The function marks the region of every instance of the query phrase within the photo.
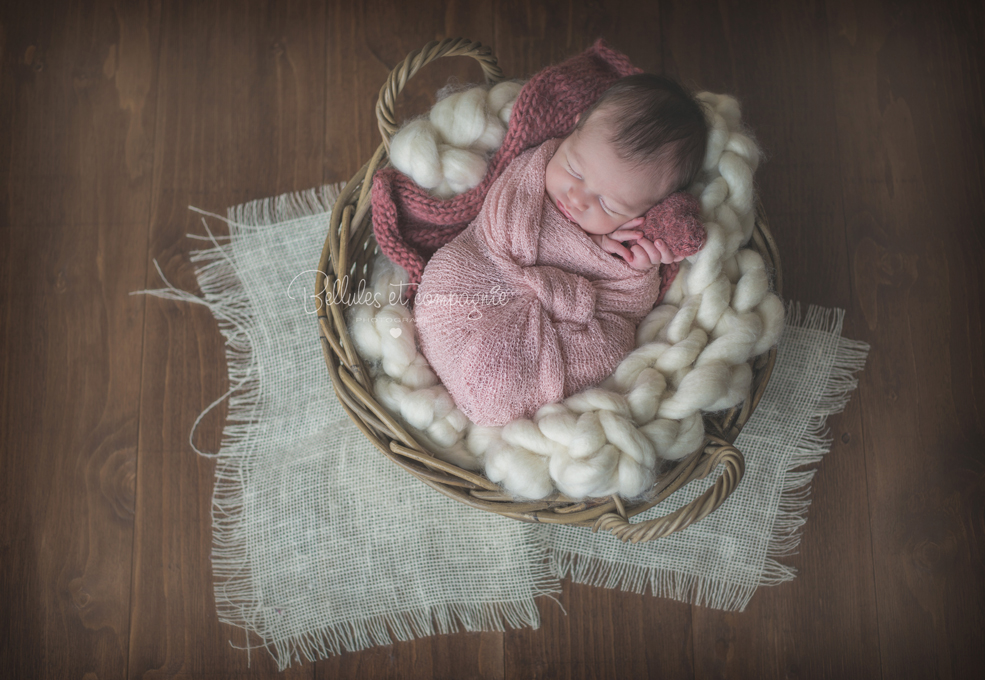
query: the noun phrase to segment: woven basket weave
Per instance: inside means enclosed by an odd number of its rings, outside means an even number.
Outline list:
[[[760,400],[772,370],[776,354],[775,348],[752,361],[753,373],[751,395],[740,407],[704,418],[706,435],[704,445],[660,476],[643,501],[628,503],[616,496],[575,501],[558,494],[542,501],[518,501],[481,475],[440,460],[419,443],[379,402],[373,392],[373,380],[350,338],[345,316],[348,293],[370,276],[371,263],[378,250],[371,227],[370,206],[373,173],[386,164],[389,140],[399,127],[394,115],[395,98],[422,66],[444,56],[469,56],[479,61],[488,82],[498,82],[503,76],[489,48],[463,38],[432,42],[407,56],[390,74],[380,92],[376,112],[383,143],[343,189],[332,211],[330,226],[319,264],[316,285],[321,304],[318,317],[323,353],[336,394],[350,417],[366,436],[388,458],[436,490],[471,507],[530,522],[555,523],[607,529],[623,541],[646,541],[669,535],[707,516],[721,505],[741,480],[744,470],[744,457],[732,444]],[[628,519],[656,505],[693,480],[706,477],[721,464],[721,475],[704,494],[669,515],[634,524]],[[780,293],[782,281],[779,259],[761,204],[757,206],[756,224],[750,246],[759,252],[774,275],[775,291]]]

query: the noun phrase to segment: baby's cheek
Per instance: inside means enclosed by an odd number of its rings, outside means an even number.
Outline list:
[[[556,174],[553,170],[550,164],[549,164],[545,172],[545,193],[554,201],[557,193],[557,181]]]

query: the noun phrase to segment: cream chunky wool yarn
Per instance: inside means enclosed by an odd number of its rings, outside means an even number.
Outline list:
[[[486,154],[500,147],[503,141],[513,104],[520,90],[520,83],[505,81],[489,89],[480,86],[453,93],[439,100],[432,108],[427,118],[419,118],[402,127],[393,137],[390,143],[390,157],[393,165],[420,185],[445,198],[461,193],[478,185],[487,172]]]

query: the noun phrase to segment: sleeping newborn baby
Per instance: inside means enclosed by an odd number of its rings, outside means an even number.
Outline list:
[[[705,116],[696,101],[673,80],[645,73],[620,79],[579,119],[567,138],[550,140],[519,155],[489,189],[478,217],[456,238],[442,248],[427,262],[415,300],[415,317],[421,349],[462,412],[478,425],[502,425],[602,381],[634,347],[636,326],[661,298],[672,277],[661,274],[661,265],[672,265],[701,248],[704,237],[695,200],[680,190],[691,182],[703,164],[707,135]]]

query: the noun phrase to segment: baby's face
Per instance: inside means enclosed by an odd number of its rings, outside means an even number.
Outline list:
[[[571,133],[561,144],[547,166],[545,176],[545,190],[560,212],[590,235],[609,234],[622,227],[635,227],[642,224],[642,215],[671,192],[677,175],[670,163],[662,162],[654,169],[641,169],[620,158],[609,141],[605,123],[597,121],[597,112],[582,128]]]

